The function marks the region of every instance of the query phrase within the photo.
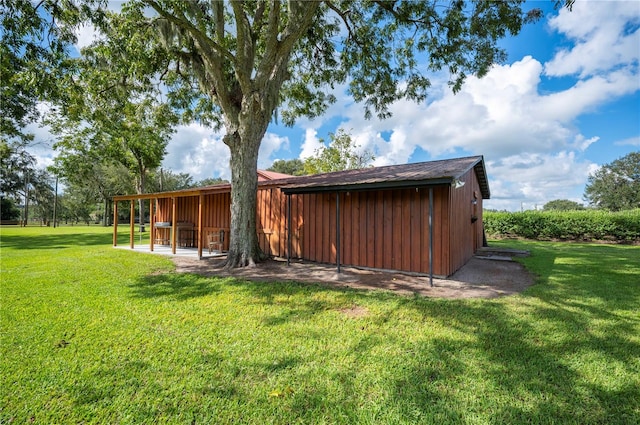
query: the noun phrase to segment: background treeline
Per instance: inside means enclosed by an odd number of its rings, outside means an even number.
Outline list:
[[[635,209],[616,212],[611,212],[602,210],[505,212],[485,211],[483,216],[485,231],[488,237],[517,237],[546,240],[552,239],[569,240],[604,240],[621,242],[640,241],[640,209]]]

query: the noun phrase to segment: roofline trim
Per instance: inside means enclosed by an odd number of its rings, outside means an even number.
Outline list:
[[[454,181],[456,177],[445,177],[437,179],[421,180],[385,181],[370,183],[360,183],[340,185],[322,186],[313,186],[281,187],[282,192],[287,195],[294,194],[303,194],[324,192],[337,192],[360,191],[365,191],[383,189],[408,188],[415,188],[444,185],[449,185]]]
[[[482,194],[482,199],[490,199],[490,194],[486,169],[484,163],[484,157],[481,155],[462,172],[458,175],[437,177],[432,179],[410,180],[380,181],[368,183],[359,183],[320,185],[308,184],[296,185],[295,180],[303,176],[299,176],[258,182],[258,189],[280,188],[284,194],[300,194],[326,192],[366,191],[368,190],[402,188],[415,188],[451,184],[453,180],[459,178],[472,169],[475,171]],[[225,193],[229,193],[231,189],[231,183],[223,183],[214,186],[144,194],[119,195],[112,198],[115,202],[144,199],[162,199],[178,197],[185,197]]]

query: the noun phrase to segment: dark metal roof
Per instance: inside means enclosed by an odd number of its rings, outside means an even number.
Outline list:
[[[318,174],[307,176],[299,176],[258,182],[258,187],[280,187],[285,194],[311,193],[333,191],[350,191],[420,187],[449,184],[474,167],[483,199],[489,199],[490,193],[483,157],[479,156],[398,165],[385,166]],[[230,183],[222,183],[217,185],[167,192],[138,195],[130,195],[114,196],[115,201],[193,196],[228,192],[232,189]]]
[[[388,189],[399,188],[429,186],[445,184],[451,184],[454,180],[459,178],[472,168],[474,168],[481,189],[482,197],[487,200],[490,196],[490,192],[483,157],[479,156],[468,157],[407,164],[376,167],[327,173],[270,181],[269,184],[275,184],[281,187],[283,192],[287,194],[307,193],[333,191]]]

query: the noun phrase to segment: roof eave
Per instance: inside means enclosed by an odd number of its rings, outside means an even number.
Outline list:
[[[385,181],[369,183],[358,183],[338,185],[316,186],[304,186],[282,187],[282,192],[286,194],[302,194],[324,192],[322,193],[331,192],[363,191],[389,189],[419,188],[424,187],[444,185],[450,185],[453,181],[455,177],[443,177],[438,179],[420,180],[390,181]]]

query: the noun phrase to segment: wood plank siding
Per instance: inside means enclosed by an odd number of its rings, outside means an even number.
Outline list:
[[[286,257],[287,241],[287,198],[278,188],[273,187],[258,190],[257,203],[257,230],[260,247],[267,255]],[[223,242],[223,250],[227,250],[229,245],[230,215],[230,192],[202,195],[202,244],[206,243],[206,234],[210,231],[224,230],[226,235]],[[156,199],[155,222],[171,222],[172,203],[175,198],[177,222],[185,222],[193,224],[197,231],[199,195],[182,197]],[[301,197],[292,196],[292,255],[296,257],[300,256],[302,242],[301,237],[301,211],[303,207]],[[166,228],[154,228],[155,239],[159,241],[165,240],[168,245],[170,229]]]
[[[193,225],[196,232],[202,236],[201,246],[205,245],[207,232],[223,230],[228,234],[230,227],[230,192],[224,193],[208,194],[202,196],[202,232],[197,232],[199,204],[199,195],[190,196],[154,199],[156,203],[155,214],[155,223],[162,222],[172,222],[172,206],[175,199],[176,205],[176,221],[179,223],[189,223]],[[158,244],[169,245],[170,228],[154,228],[154,237]],[[228,249],[228,235],[223,240],[223,249]],[[197,246],[197,241],[194,241],[194,245]]]
[[[451,274],[464,265],[482,245],[483,236],[482,219],[482,197],[480,194],[480,188],[477,177],[473,170],[470,170],[459,179],[466,184],[462,187],[451,190],[451,203],[452,207],[450,210],[451,222],[450,231],[448,238],[451,242],[449,259],[451,263],[449,267],[449,274]],[[472,221],[472,215],[476,215],[477,220]],[[475,199],[476,204],[472,203]]]
[[[340,256],[342,265],[381,269],[400,270],[423,273],[429,273],[428,255],[429,251],[428,239],[429,195],[426,188],[396,190],[340,192]],[[324,263],[336,263],[336,193],[312,193],[292,195],[295,204],[303,205],[302,214],[294,211],[292,227],[300,232],[294,239],[297,248],[292,250],[292,257]],[[449,186],[434,187],[434,274],[443,275],[448,273],[447,252],[443,252],[443,247],[448,247],[449,219],[447,215]]]

